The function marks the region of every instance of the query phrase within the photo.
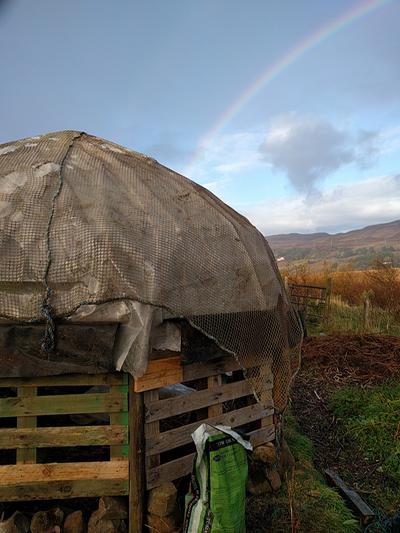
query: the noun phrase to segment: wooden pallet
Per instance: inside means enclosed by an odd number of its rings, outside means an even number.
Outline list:
[[[219,424],[245,429],[255,446],[275,439],[275,430],[273,422],[272,374],[269,368],[264,368],[263,373],[268,381],[260,403],[256,402],[250,385],[244,379],[234,358],[229,356],[210,363],[197,363],[181,367],[180,356],[170,357],[168,362],[152,361],[145,376],[135,382],[135,389],[143,391],[145,418],[146,489],[151,489],[166,481],[173,481],[191,472],[193,463],[194,451],[191,434],[202,423]],[[196,390],[188,395],[164,399],[160,399],[160,388],[153,388],[157,381],[157,369],[159,369],[163,386],[177,382],[174,376],[180,373],[180,381]],[[173,417],[180,417],[176,427],[169,428],[169,421],[173,421]],[[234,376],[228,380],[225,373],[234,372]]]
[[[8,378],[0,380],[0,492],[0,501],[30,500],[123,495],[129,494],[129,464],[128,451],[129,435],[128,412],[128,376],[121,374],[106,374],[102,375],[72,375],[24,379]],[[102,425],[76,425],[68,415],[85,414],[108,414]],[[104,386],[100,391],[83,393],[90,386]],[[47,459],[57,454],[61,457],[56,461]]]

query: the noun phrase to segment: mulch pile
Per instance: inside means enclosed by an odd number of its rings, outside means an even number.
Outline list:
[[[317,370],[317,376],[332,384],[343,385],[347,383],[368,384],[379,383],[398,378],[400,374],[400,337],[375,335],[353,335],[339,336],[328,335],[317,337],[311,337],[304,340],[302,352],[302,368]]]

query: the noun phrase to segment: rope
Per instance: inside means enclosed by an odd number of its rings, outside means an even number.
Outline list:
[[[52,262],[51,249],[51,241],[50,237],[51,233],[51,226],[54,218],[56,201],[60,194],[64,183],[64,179],[62,171],[66,160],[70,151],[74,144],[76,139],[80,138],[85,132],[81,132],[74,136],[70,142],[65,154],[60,164],[58,187],[56,189],[53,195],[51,203],[51,209],[46,231],[47,258],[47,262],[43,280],[45,286],[46,292],[41,308],[41,312],[46,321],[46,327],[41,346],[43,351],[47,352],[49,354],[55,350],[56,346],[56,330],[53,309],[50,302],[52,291],[48,283],[48,279],[50,268]]]

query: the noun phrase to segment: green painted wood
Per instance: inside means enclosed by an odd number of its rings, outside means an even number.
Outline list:
[[[23,485],[14,485],[2,486],[0,482],[0,500],[1,502],[61,499],[81,497],[120,496],[126,496],[129,492],[129,480],[117,479],[98,480],[89,479],[85,480],[63,481],[28,482]]]
[[[67,386],[80,386],[109,385],[128,384],[128,375],[123,373],[110,373],[108,374],[73,374],[45,377],[23,378],[0,378],[0,388],[27,387]]]
[[[15,449],[56,447],[73,446],[123,445],[128,443],[128,428],[123,425],[112,425],[110,426],[82,426],[54,427],[15,429],[0,429],[0,449]],[[122,414],[126,417],[126,412]]]
[[[17,397],[0,399],[0,418],[9,417],[34,416],[63,414],[96,413],[108,413],[119,412],[128,410],[128,401],[126,393],[96,393],[92,394],[88,394],[41,396],[30,398]]]

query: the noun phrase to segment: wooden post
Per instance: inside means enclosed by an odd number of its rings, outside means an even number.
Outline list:
[[[327,280],[326,291],[325,300],[325,304],[324,319],[326,320],[329,318],[330,314],[331,299],[332,285],[332,279],[330,276]]]
[[[144,414],[143,393],[138,393],[134,392],[134,379],[129,375],[129,432],[130,436],[129,443],[129,460],[130,464],[129,471],[129,533],[142,533],[144,524],[143,515],[145,501],[145,482],[144,459],[145,454],[144,431]]]
[[[369,325],[370,305],[370,300],[368,295],[366,295],[364,300],[363,309],[363,331],[366,332],[368,331],[370,324]]]

